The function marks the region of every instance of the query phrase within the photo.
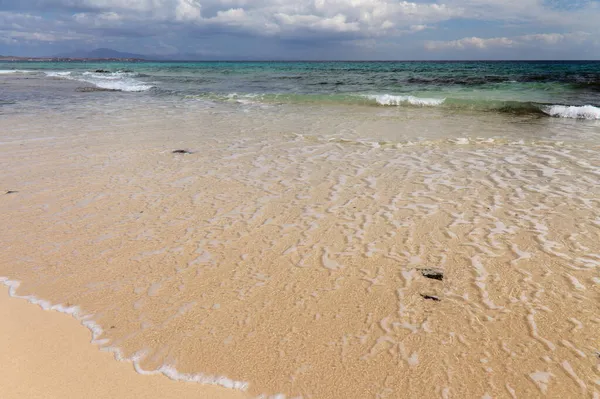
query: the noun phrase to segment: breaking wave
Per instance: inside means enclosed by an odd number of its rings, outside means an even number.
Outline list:
[[[440,106],[445,102],[445,98],[441,99],[437,98],[423,98],[412,96],[401,96],[385,94],[380,95],[369,95],[365,97],[374,101],[379,105],[392,106],[407,104],[418,106]]]
[[[89,72],[85,72],[81,77],[75,78],[77,80],[89,83],[103,89],[116,90],[128,92],[139,92],[146,91],[152,88],[153,86],[133,78],[137,74],[128,72],[101,73]]]
[[[66,79],[78,81],[91,84],[101,89],[112,90],[127,92],[142,92],[155,87],[134,78],[138,76],[136,73],[120,71],[114,72],[86,72],[80,73],[68,71],[48,71],[50,72],[45,72],[46,76]]]
[[[65,77],[70,76],[71,72],[67,71],[46,71],[48,72],[43,72],[49,77],[60,77],[64,78]]]
[[[589,105],[581,106],[573,106],[555,105],[543,107],[542,111],[548,115],[555,117],[575,119],[600,120],[600,108]]]
[[[0,70],[0,75],[17,74],[23,74],[32,73],[35,71],[24,70],[20,70],[14,69],[16,70]]]

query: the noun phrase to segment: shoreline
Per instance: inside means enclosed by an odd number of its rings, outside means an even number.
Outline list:
[[[92,333],[73,317],[68,317],[55,310],[47,311],[23,299],[9,296],[10,287],[0,283],[0,341],[5,343],[0,349],[0,357],[4,359],[0,364],[0,381],[6,399],[21,398],[59,398],[63,399],[88,397],[112,399],[121,398],[158,397],[168,399],[182,398],[239,399],[250,398],[245,392],[218,386],[172,380],[162,374],[144,375],[136,372],[130,361],[116,361],[112,352],[102,351],[96,346],[90,344]]]

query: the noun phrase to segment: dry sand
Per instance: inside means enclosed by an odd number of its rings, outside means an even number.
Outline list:
[[[0,285],[0,364],[0,396],[4,399],[80,399],[84,398],[105,399],[149,398],[176,399],[236,399],[249,398],[243,392],[214,386],[173,381],[162,375],[143,375],[136,373],[131,363],[116,361],[111,353],[101,351],[90,343],[91,332],[70,316],[54,311],[46,311],[21,299],[8,297],[8,288]]]

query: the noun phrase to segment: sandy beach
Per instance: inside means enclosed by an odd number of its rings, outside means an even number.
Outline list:
[[[91,332],[70,316],[54,311],[46,311],[21,299],[8,297],[8,287],[0,286],[0,340],[2,344],[0,348],[0,384],[2,388],[2,397],[8,399],[74,399],[87,398],[110,399],[120,398],[211,399],[241,399],[250,397],[241,392],[214,386],[173,381],[162,375],[149,376],[138,374],[130,363],[116,361],[113,354],[101,351],[90,343]]]
[[[600,367],[598,358],[600,234],[600,150],[597,145],[549,140],[561,136],[561,126],[493,115],[454,114],[410,108],[400,113],[368,108],[275,107],[238,109],[231,105],[201,107],[190,101],[173,111],[170,103],[123,103],[101,107],[4,116],[0,121],[1,223],[0,276],[21,282],[17,295],[37,297],[66,309],[74,309],[97,328],[92,346],[90,332],[74,318],[7,297],[5,287],[0,293],[3,349],[0,373],[8,398],[51,397],[241,398],[258,396],[314,399],[381,398],[598,398]],[[163,370],[175,379],[217,382],[225,387],[171,381],[163,375],[137,375],[129,362],[117,362],[99,347],[139,360],[140,370]],[[224,387],[247,388],[246,393]]]

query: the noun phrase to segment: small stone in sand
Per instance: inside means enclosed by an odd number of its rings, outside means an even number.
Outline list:
[[[18,191],[10,190],[8,192],[7,190],[5,194],[11,194],[18,193]]]
[[[179,149],[181,150],[173,150],[172,153],[175,154],[191,154],[191,152],[187,150],[183,150]]]
[[[431,295],[421,294],[421,296],[425,299],[436,301],[441,301],[441,299],[439,297]]]
[[[421,274],[425,277],[431,279],[442,281],[444,277],[444,273],[440,270],[434,269],[421,269]]]

